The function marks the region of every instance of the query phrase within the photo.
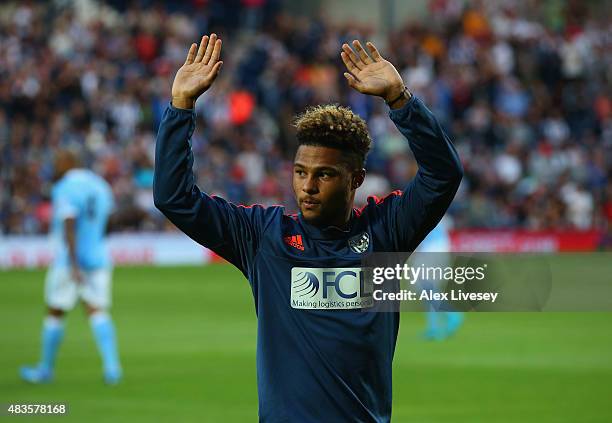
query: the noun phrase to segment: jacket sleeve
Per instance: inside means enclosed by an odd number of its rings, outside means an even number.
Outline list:
[[[413,95],[406,105],[401,108],[389,111],[389,116],[408,141],[419,168],[417,173],[402,192],[398,191],[385,199],[386,207],[384,214],[388,227],[393,228],[390,242],[394,251],[413,251],[442,218],[454,198],[463,176],[463,169],[457,153],[452,143],[432,113],[419,98]]]
[[[163,115],[156,141],[154,181],[153,186],[154,204],[169,220],[192,239],[215,252],[236,266],[248,277],[254,257],[256,253],[263,233],[272,216],[274,210],[258,206],[247,207],[236,205],[216,196],[209,196],[197,187],[192,169],[194,159],[191,147],[191,138],[196,125],[194,111],[179,109],[169,105]]]

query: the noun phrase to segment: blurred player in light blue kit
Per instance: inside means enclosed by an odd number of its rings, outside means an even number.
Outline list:
[[[115,330],[108,310],[111,304],[111,283],[112,265],[105,241],[106,226],[114,205],[111,188],[105,180],[90,170],[78,168],[78,157],[70,151],[59,151],[55,160],[55,184],[52,189],[52,217],[51,235],[53,240],[55,257],[47,273],[45,283],[45,300],[48,311],[43,323],[41,340],[42,346],[40,363],[33,367],[21,367],[20,372],[22,379],[33,384],[52,381],[55,359],[64,334],[64,314],[74,308],[78,300],[82,300],[88,314],[93,334],[102,359],[104,380],[110,385],[120,382],[122,372],[118,357]]]
[[[426,262],[425,265],[446,267],[452,264],[450,261],[451,242],[447,226],[447,219],[443,218],[421,243],[416,251],[419,258]],[[432,340],[441,340],[451,336],[456,332],[463,322],[463,313],[459,312],[451,312],[435,311],[442,309],[434,300],[428,306],[429,310],[426,313],[427,326],[423,335],[425,339]],[[435,291],[440,291],[440,281],[427,281],[419,280],[420,289],[431,289]],[[426,253],[419,256],[418,253]]]

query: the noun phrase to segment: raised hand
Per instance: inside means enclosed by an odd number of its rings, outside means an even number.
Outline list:
[[[197,44],[193,43],[190,48],[185,62],[176,74],[172,87],[172,102],[175,107],[188,109],[192,108],[197,98],[210,87],[218,75],[223,62],[219,60],[222,45],[222,41],[214,33],[209,36],[206,35],[202,37],[201,42],[198,49]]]
[[[358,91],[364,94],[379,96],[383,98],[388,102],[393,100],[399,96],[404,89],[404,84],[401,77],[393,65],[382,57],[374,45],[370,42],[365,43],[370,53],[366,52],[358,40],[354,40],[353,45],[357,53],[347,44],[342,45],[341,57],[348,71],[344,73],[349,85]]]

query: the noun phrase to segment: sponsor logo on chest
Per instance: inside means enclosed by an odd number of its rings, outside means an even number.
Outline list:
[[[355,309],[372,307],[373,303],[372,294],[372,284],[366,280],[363,268],[315,268],[293,267],[291,273],[291,307],[299,309]]]

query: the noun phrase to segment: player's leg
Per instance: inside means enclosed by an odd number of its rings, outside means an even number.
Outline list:
[[[440,301],[434,300],[427,301],[426,322],[426,327],[422,335],[424,339],[431,340],[438,340],[444,338],[444,329],[441,323],[441,312],[439,311]],[[436,285],[432,283],[425,282],[421,282],[420,286],[422,290],[426,290],[432,292],[437,292]]]
[[[427,315],[427,328],[424,334],[425,339],[432,339],[441,340],[449,337],[455,334],[463,323],[464,317],[462,312],[448,311],[454,309],[452,303],[445,301],[436,302],[430,303]],[[434,266],[446,267],[450,266],[452,262],[452,258],[450,254],[445,252],[445,249],[440,246],[432,249],[437,252],[426,253],[422,254],[429,259],[429,265]],[[432,281],[432,288],[437,292],[445,292],[446,288],[445,284],[442,280]],[[431,311],[434,309],[438,311]]]
[[[109,384],[116,384],[120,381],[122,374],[118,353],[116,338],[116,334],[113,322],[108,312],[91,306],[86,304],[87,311],[89,315],[90,325],[102,360],[104,377],[105,382]]]
[[[81,294],[88,314],[91,328],[102,360],[104,377],[105,382],[109,384],[116,384],[120,381],[122,374],[118,353],[115,327],[108,311],[111,304],[111,269],[98,269],[86,273],[83,289]]]
[[[464,316],[462,312],[446,312],[446,336],[450,336],[454,335],[462,324],[464,319]]]
[[[42,383],[52,381],[56,357],[64,335],[64,318],[65,312],[73,308],[77,297],[76,283],[72,280],[68,269],[52,267],[48,270],[45,282],[45,300],[48,307],[48,311],[43,323],[41,335],[41,360],[36,366],[25,366],[20,369],[20,374],[23,380],[32,383]]]
[[[439,292],[439,281],[421,277],[415,282],[420,292],[427,291],[429,300],[425,304],[426,327],[421,336],[427,340],[438,340],[443,339],[445,335],[444,328],[442,321],[442,312],[440,312],[441,301],[432,298],[432,295]],[[440,258],[436,253],[422,251],[413,254],[410,259],[410,264],[417,267],[422,265],[425,268],[438,266]]]

